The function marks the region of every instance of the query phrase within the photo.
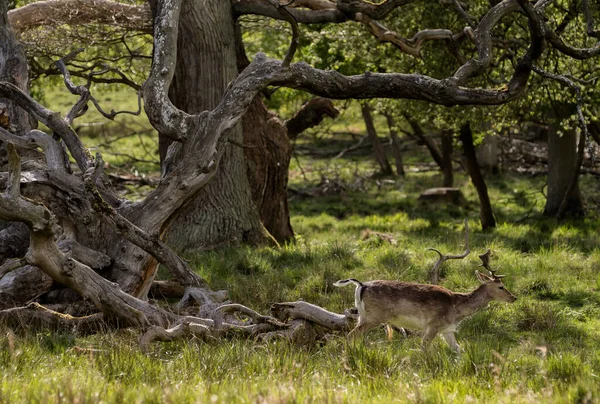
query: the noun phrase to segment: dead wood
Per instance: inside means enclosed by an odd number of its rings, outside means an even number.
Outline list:
[[[185,286],[181,285],[179,282],[171,280],[156,280],[152,282],[149,293],[150,297],[155,299],[162,298],[182,298],[185,292]]]
[[[74,317],[70,315],[57,312],[47,308],[37,303],[33,302],[23,307],[16,307],[0,311],[0,321],[8,326],[18,330],[47,329],[59,330],[64,329],[75,330],[82,333],[93,333],[106,330],[107,326],[104,320],[104,315],[100,313],[82,317]]]
[[[350,312],[343,314],[334,313],[323,308],[307,302],[301,301],[294,302],[274,303],[271,307],[271,314],[280,321],[284,321],[290,319],[302,319],[307,320],[333,331],[349,331],[353,325],[356,318],[353,313]]]
[[[398,244],[397,240],[395,238],[392,234],[385,233],[374,231],[370,229],[366,229],[361,232],[360,240],[366,240],[370,238],[374,237],[385,242],[387,242],[394,246]]]
[[[297,138],[298,135],[307,129],[316,126],[321,123],[325,116],[329,116],[331,118],[336,118],[339,114],[339,110],[335,107],[330,99],[324,98],[314,98],[303,105],[296,113],[293,117],[285,121],[285,126],[288,132],[288,137],[293,140]]]

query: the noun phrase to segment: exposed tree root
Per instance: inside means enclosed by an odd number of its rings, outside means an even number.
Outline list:
[[[16,329],[69,329],[84,333],[91,333],[106,330],[107,325],[104,321],[104,315],[99,313],[83,317],[76,317],[51,310],[35,302],[23,307],[16,307],[0,311],[0,322]]]
[[[263,315],[241,304],[230,304],[222,305],[214,311],[212,319],[193,317],[182,317],[172,328],[165,328],[157,326],[149,327],[139,340],[140,349],[144,352],[148,352],[153,341],[170,341],[194,337],[202,339],[211,338],[219,338],[232,335],[238,335],[256,337],[266,341],[276,338],[282,338],[298,345],[309,346],[329,334],[346,332],[352,328],[357,317],[356,313],[349,311],[344,314],[333,313],[321,307],[302,301],[273,304],[271,308],[272,316]],[[247,320],[242,319],[232,314],[242,314]],[[227,321],[223,320],[227,314]]]

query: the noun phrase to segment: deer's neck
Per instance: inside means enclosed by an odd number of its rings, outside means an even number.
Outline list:
[[[485,291],[484,285],[482,285],[470,293],[460,294],[456,294],[457,300],[455,306],[457,310],[457,318],[459,321],[469,316],[486,307],[492,299],[488,295]]]

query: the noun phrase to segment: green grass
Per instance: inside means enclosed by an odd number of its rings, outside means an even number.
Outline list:
[[[594,179],[583,176],[581,187],[588,203],[589,216],[586,220],[558,222],[542,217],[544,178],[526,178],[506,173],[486,178],[498,223],[496,230],[484,232],[479,229],[477,194],[466,176],[458,171],[455,180],[468,201],[467,207],[421,204],[416,198],[421,191],[441,184],[439,172],[408,173],[406,179],[380,178],[370,155],[358,153],[335,160],[304,157],[291,161],[290,186],[297,190],[309,190],[326,181],[343,185],[342,190],[313,197],[294,196],[289,203],[297,242],[277,249],[241,247],[191,254],[186,257],[214,289],[229,289],[232,300],[266,313],[271,303],[302,299],[339,312],[353,305],[352,288],[334,288],[333,281],[351,276],[363,280],[382,278],[424,282],[437,257],[428,247],[454,253],[463,252],[463,219],[469,219],[471,256],[464,260],[447,262],[442,271],[442,285],[456,291],[469,291],[478,285],[473,272],[479,263],[476,255],[491,247],[493,252],[492,265],[506,275],[505,284],[519,298],[513,305],[496,303],[462,322],[457,337],[465,352],[457,357],[439,337],[426,352],[421,350],[419,336],[404,338],[396,333],[390,342],[381,328],[368,333],[366,344],[348,345],[341,336],[308,348],[285,342],[235,339],[205,342],[196,340],[154,344],[148,357],[138,350],[139,330],[119,330],[86,337],[65,331],[36,333],[31,331],[0,329],[0,403],[187,403],[390,402],[517,402],[599,402],[600,396],[600,244],[598,206],[600,184]],[[105,142],[102,126],[85,127],[86,145]],[[116,144],[142,158],[146,155],[137,136]],[[364,229],[392,234],[396,246],[375,238],[361,238]],[[409,164],[425,160],[422,149],[412,149],[404,157]],[[124,125],[141,133],[148,128],[137,118],[128,117]],[[356,130],[356,120],[347,119],[331,130]],[[332,141],[315,137],[304,141],[328,148]],[[107,154],[105,159],[114,165],[124,164],[118,156]],[[115,105],[131,106],[131,98],[114,98]],[[154,167],[140,163],[141,173],[153,173]],[[340,141],[346,146],[355,142],[350,135]],[[54,109],[66,111],[71,101]]]
[[[242,247],[194,254],[187,257],[215,289],[229,289],[232,299],[266,313],[270,303],[303,299],[338,312],[354,304],[351,288],[333,288],[332,281],[350,276],[365,280],[379,278],[424,281],[437,256],[425,248],[433,246],[445,252],[463,251],[463,218],[470,218],[472,254],[466,259],[445,264],[442,285],[457,291],[467,291],[477,286],[473,273],[479,263],[475,255],[490,247],[493,251],[493,266],[500,266],[508,288],[519,297],[513,305],[496,303],[463,322],[457,336],[465,352],[457,357],[439,337],[427,352],[421,351],[419,336],[403,337],[397,334],[388,342],[382,329],[370,331],[366,344],[348,345],[343,338],[335,338],[319,346],[299,347],[286,342],[234,339],[208,342],[190,341],[155,344],[147,357],[137,349],[138,331],[124,330],[91,336],[81,336],[63,332],[29,333],[20,330],[10,343],[5,330],[0,338],[0,402],[93,402],[469,402],[597,402],[600,397],[600,246],[597,231],[599,220],[593,215],[585,221],[561,222],[540,218],[541,205],[527,220],[515,222],[528,214],[532,201],[540,201],[535,181],[504,174],[489,180],[491,200],[504,199],[503,204],[495,204],[499,225],[495,231],[483,232],[478,227],[476,207],[421,206],[416,200],[417,191],[438,181],[432,174],[414,174],[383,190],[370,181],[359,191],[346,190],[343,194],[291,200],[292,220],[299,241],[279,249]],[[360,238],[365,228],[392,234],[398,243],[394,246],[375,238]],[[456,179],[473,205],[475,196],[466,178]],[[293,177],[291,186],[308,187],[313,183]]]

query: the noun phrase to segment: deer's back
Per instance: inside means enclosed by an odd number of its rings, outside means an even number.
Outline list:
[[[438,286],[405,282],[376,280],[364,283],[361,295],[362,307],[369,321],[383,323],[391,323],[401,327],[416,329],[425,329],[428,323],[434,320],[445,320],[452,322],[450,317],[454,302],[453,293],[447,289]]]

